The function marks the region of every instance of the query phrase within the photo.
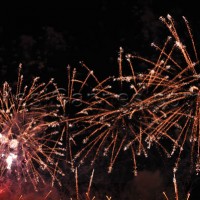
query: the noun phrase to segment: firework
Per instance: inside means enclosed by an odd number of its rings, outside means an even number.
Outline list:
[[[151,111],[151,109],[155,103],[153,103],[152,93],[148,93],[152,85],[148,78],[152,76],[152,70],[149,74],[135,73],[131,60],[131,56],[128,54],[126,58],[128,62],[129,75],[124,75],[122,62],[123,60],[123,50],[121,47],[120,49],[118,61],[119,67],[119,77],[109,77],[100,82],[94,74],[90,72],[95,80],[96,85],[92,87],[90,93],[91,97],[83,101],[82,107],[73,115],[66,120],[72,137],[75,141],[81,145],[81,149],[76,154],[73,160],[81,164],[84,162],[87,157],[93,157],[91,160],[91,165],[93,165],[98,157],[105,156],[110,159],[108,169],[109,174],[110,173],[120,152],[123,151],[130,150],[131,152],[133,163],[133,170],[135,175],[137,175],[137,161],[136,157],[140,155],[148,156],[148,150],[151,144],[149,138],[147,138],[148,134],[144,131],[148,126],[149,123],[157,119],[157,114]],[[82,83],[82,87],[87,84],[86,78],[84,81],[76,81]],[[162,86],[167,85],[166,81],[160,79]],[[158,138],[154,138],[155,141],[159,144]],[[82,65],[88,69],[86,65]],[[156,90],[156,86],[152,87]]]
[[[72,198],[71,196],[70,200],[82,200],[80,199],[88,200],[92,200],[96,199],[94,195],[93,197],[91,194],[92,193],[91,190],[92,183],[94,174],[94,170],[92,171],[88,185],[87,190],[84,195],[80,193],[82,192],[79,191],[79,184],[78,171],[76,167],[75,172],[75,184],[76,198]],[[106,200],[110,200],[113,198],[111,197],[106,195],[105,198],[102,198]]]
[[[199,90],[199,78],[200,80],[198,65],[199,63],[196,50],[190,28],[186,19],[183,17],[185,23],[191,40],[192,47],[194,54],[194,58],[192,58],[192,52],[190,53],[182,42],[178,33],[174,25],[174,22],[171,16],[167,15],[167,19],[161,17],[161,19],[168,28],[174,39],[174,42],[172,47],[170,53],[164,55],[169,58],[168,61],[171,67],[169,70],[171,82],[168,88],[164,91],[167,95],[165,112],[167,116],[166,119],[162,119],[162,123],[158,127],[163,133],[170,136],[175,142],[172,150],[171,155],[173,155],[179,144],[179,149],[178,158],[174,170],[177,170],[181,155],[184,148],[190,141],[191,144],[191,165],[195,162],[196,167],[195,167],[197,174],[200,170],[200,162],[199,151],[200,146],[199,142],[200,132],[200,119],[199,100],[200,95]],[[171,134],[173,128],[177,129],[174,134]],[[178,55],[180,59],[176,59]]]
[[[177,182],[177,181],[175,173],[174,172],[173,180],[174,190],[175,196],[175,200],[179,200],[180,199],[179,196],[180,198],[179,193]],[[169,200],[169,196],[165,193],[167,192],[163,192],[163,194],[165,198],[165,200]],[[189,191],[186,195],[186,198],[184,199],[189,200],[190,198],[190,193]]]
[[[66,149],[66,159],[67,164],[70,164],[70,167],[73,172],[75,171],[74,160],[74,149],[79,149],[81,148],[74,139],[74,130],[78,131],[80,128],[80,126],[74,126],[74,124],[70,122],[69,118],[70,119],[77,115],[83,114],[87,114],[84,108],[90,105],[92,99],[94,98],[93,93],[90,92],[91,88],[90,83],[94,84],[95,83],[99,84],[98,80],[94,74],[92,70],[91,70],[85,65],[81,62],[82,69],[86,69],[80,72],[75,68],[73,68],[70,66],[67,67],[67,88],[60,88],[56,85],[57,97],[58,102],[59,100],[60,114],[61,119],[59,122],[61,126],[62,130],[60,132],[60,137],[64,144]]]
[[[98,79],[93,72],[82,62],[83,71],[80,72],[68,66],[67,71],[67,87],[64,89],[57,86],[52,79],[46,83],[39,83],[39,76],[34,79],[30,86],[24,86],[23,78],[20,64],[16,90],[12,88],[6,81],[0,90],[0,189],[0,194],[9,189],[11,180],[21,183],[30,182],[37,191],[39,182],[44,183],[50,179],[52,187],[56,181],[61,186],[58,176],[64,175],[59,166],[59,161],[64,158],[70,165],[76,177],[76,200],[80,199],[78,184],[78,176],[76,167],[82,165],[86,159],[90,160],[92,167],[97,159],[104,156],[108,162],[108,172],[111,173],[114,165],[122,152],[129,150],[133,163],[133,172],[137,176],[137,156],[148,156],[149,149],[153,146],[158,147],[164,151],[168,157],[177,156],[174,169],[174,180],[175,198],[178,200],[179,197],[175,174],[178,168],[184,148],[190,147],[191,163],[195,163],[195,169],[198,175],[200,168],[200,80],[199,61],[192,33],[187,20],[183,17],[190,41],[188,50],[175,26],[173,18],[169,15],[160,18],[170,32],[171,36],[167,38],[162,48],[152,42],[152,46],[158,51],[158,58],[154,61],[137,55],[127,54],[124,58],[124,50],[120,48],[118,59],[119,72],[117,76],[110,76],[102,80]],[[85,199],[91,199],[90,189],[93,177],[92,173]],[[141,60],[147,69],[143,72],[137,72],[141,64]],[[51,189],[46,198],[51,194]],[[167,200],[167,194],[163,193]]]
[[[153,43],[152,46],[156,48],[160,53],[157,61],[155,62],[148,60],[138,56],[131,56],[140,59],[151,65],[152,63],[151,72],[153,69],[153,76],[148,75],[147,82],[156,87],[157,91],[153,90],[153,94],[150,103],[155,108],[155,112],[163,113],[162,115],[158,114],[155,120],[151,123],[148,126],[144,131],[150,136],[147,137],[153,138],[152,142],[155,141],[154,138],[159,138],[161,139],[166,138],[172,142],[172,149],[169,158],[179,149],[177,156],[177,160],[174,169],[175,172],[178,167],[184,147],[188,146],[189,141],[190,142],[191,154],[191,165],[195,162],[197,174],[200,170],[200,155],[199,157],[200,149],[200,113],[199,104],[200,100],[199,83],[200,76],[199,75],[199,62],[195,45],[189,24],[185,17],[183,17],[191,43],[187,46],[191,46],[192,51],[187,49],[185,44],[182,41],[175,26],[173,18],[168,14],[167,18],[161,17],[161,21],[167,26],[171,34],[167,39],[162,48]],[[171,148],[171,145],[166,148]]]
[[[58,159],[54,159],[63,155],[63,149],[56,129],[58,125],[58,121],[56,99],[57,95],[52,78],[48,83],[39,83],[39,77],[36,77],[33,81],[31,87],[23,86],[23,75],[21,75],[21,64],[20,66],[16,91],[13,91],[11,86],[6,81],[0,91],[0,167],[1,177],[5,178],[16,178],[19,183],[30,181],[36,190],[39,182],[45,183],[45,177],[41,174],[48,174],[51,179],[53,185],[55,181],[59,181],[57,177],[58,174],[63,175],[63,172],[58,168]]]
[[[194,155],[196,155],[196,172],[200,170],[200,161],[199,157],[200,145],[199,133],[200,127],[199,120],[200,116],[199,101],[199,71],[197,67],[199,62],[192,34],[187,20],[183,18],[190,37],[191,45],[194,54],[193,59],[190,55],[177,32],[172,17],[168,15],[166,19],[162,17],[160,18],[168,28],[172,36],[168,37],[162,48],[153,43],[152,46],[158,50],[159,54],[158,59],[154,61],[146,59],[137,55],[126,54],[126,59],[128,62],[129,76],[123,66],[123,50],[121,47],[118,59],[119,67],[119,77],[110,77],[100,82],[95,76],[96,84],[91,90],[92,96],[89,100],[82,101],[84,105],[76,114],[66,120],[73,129],[69,130],[73,139],[79,136],[77,140],[82,140],[84,147],[75,155],[74,160],[79,159],[81,164],[95,148],[95,154],[91,162],[93,164],[98,156],[103,155],[110,157],[110,162],[108,171],[111,172],[114,164],[121,150],[131,149],[134,166],[134,172],[137,174],[136,156],[141,154],[148,155],[148,151],[154,143],[160,148],[170,157],[179,149],[178,157],[174,169],[176,172],[184,146],[191,142],[191,152],[192,164],[194,160]],[[148,72],[136,73],[133,66],[133,60],[142,60],[146,66],[152,65],[148,68]],[[82,88],[87,82],[90,72],[86,79],[82,83]]]

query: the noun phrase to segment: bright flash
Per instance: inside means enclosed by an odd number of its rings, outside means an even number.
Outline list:
[[[8,138],[3,135],[0,133],[0,143],[3,144],[7,143],[8,142]]]
[[[14,158],[15,160],[17,157],[18,156],[12,153],[10,153],[6,159],[7,166],[7,170],[8,168],[10,171],[11,168],[11,166]]]
[[[19,143],[16,139],[12,139],[10,142],[10,148],[12,149],[16,149],[18,147],[18,143]]]

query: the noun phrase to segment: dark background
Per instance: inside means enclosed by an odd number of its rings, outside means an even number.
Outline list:
[[[0,63],[3,75],[7,77],[14,75],[13,71],[17,66],[19,62],[23,62],[24,70],[39,73],[49,72],[44,75],[65,80],[64,76],[60,76],[60,72],[65,72],[65,69],[68,64],[74,67],[78,65],[79,61],[83,61],[91,68],[95,69],[96,73],[106,74],[112,74],[116,67],[118,50],[121,45],[127,53],[139,52],[142,56],[154,52],[150,46],[151,42],[165,40],[165,36],[166,29],[159,19],[160,15],[165,16],[169,13],[179,23],[183,23],[181,18],[184,14],[197,36],[200,25],[198,7],[196,3],[185,1],[156,1],[150,0],[138,1],[140,0],[115,2],[103,0],[96,3],[86,1],[82,2],[74,1],[68,1],[64,2],[43,4],[29,3],[21,3],[14,5],[1,5],[0,10]]]
[[[168,13],[174,18],[178,26],[183,24],[182,15],[187,18],[192,28],[196,44],[199,45],[200,41],[199,35],[200,31],[200,16],[199,7],[196,1],[171,1],[139,0],[115,2],[103,0],[96,3],[84,1],[80,2],[76,1],[68,1],[64,2],[54,1],[53,3],[47,2],[46,4],[24,3],[20,3],[16,5],[2,5],[0,8],[0,82],[2,83],[6,80],[11,82],[17,79],[17,72],[19,63],[23,63],[23,72],[27,80],[31,79],[35,76],[40,76],[45,80],[54,77],[61,87],[66,86],[66,69],[67,65],[78,68],[80,66],[79,61],[84,61],[91,70],[92,68],[100,79],[117,72],[117,59],[119,47],[123,47],[126,53],[138,53],[144,56],[151,57],[154,50],[150,46],[151,42],[155,42],[163,44],[168,33],[165,27],[159,19],[160,15],[165,17]],[[162,182],[165,179],[159,170],[162,162],[168,166],[172,165],[154,158],[156,162],[147,160],[145,170],[141,179],[131,182],[130,177],[123,181],[112,176],[111,181],[107,181],[106,186],[102,184],[103,181],[96,181],[97,190],[107,187],[113,182],[116,184],[121,181],[121,186],[128,179],[127,187],[141,188],[137,186],[147,187],[153,184]],[[114,173],[118,174],[122,172],[122,176],[130,176],[128,165],[121,163]],[[193,186],[196,196],[198,193],[198,177],[195,177]],[[123,188],[124,193],[130,193],[130,189]],[[172,174],[165,169],[165,177]],[[146,194],[148,200],[153,199],[150,194]],[[142,193],[142,189],[136,189],[138,193]],[[171,181],[173,177],[167,178]],[[182,190],[187,189],[188,186]]]

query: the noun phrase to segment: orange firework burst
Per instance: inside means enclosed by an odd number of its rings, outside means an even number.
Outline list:
[[[67,163],[69,163],[71,167],[71,170],[74,171],[75,170],[74,161],[74,157],[72,148],[75,144],[77,146],[76,142],[74,139],[74,137],[72,129],[76,129],[77,132],[80,128],[78,126],[74,126],[69,119],[73,118],[77,113],[80,114],[86,114],[84,110],[84,108],[89,106],[93,98],[94,98],[93,93],[91,93],[91,86],[88,82],[92,80],[92,84],[97,83],[95,84],[99,84],[98,80],[94,74],[85,64],[81,63],[81,64],[83,68],[81,69],[84,69],[80,75],[79,71],[78,73],[76,68],[71,68],[69,65],[67,68],[67,87],[65,88],[58,88],[56,85],[56,90],[58,94],[57,98],[60,103],[62,120],[60,124],[62,125],[61,138],[66,146],[66,154],[67,152],[66,159]],[[85,69],[86,71],[86,75],[85,73]]]
[[[152,87],[151,81],[148,80],[154,76],[151,70],[149,74],[136,74],[132,65],[131,59],[131,55],[126,56],[130,75],[124,75],[122,63],[123,57],[123,50],[121,47],[120,49],[118,61],[119,65],[119,77],[109,77],[100,82],[94,75],[97,85],[92,88],[90,93],[92,97],[88,101],[83,101],[84,105],[75,115],[67,119],[70,134],[76,141],[80,141],[82,138],[83,148],[75,155],[74,160],[78,160],[81,165],[87,157],[92,154],[92,151],[96,151],[95,152],[91,161],[91,165],[93,165],[98,156],[106,156],[110,159],[109,163],[108,172],[110,173],[120,152],[130,149],[133,161],[133,170],[135,175],[137,175],[137,166],[136,157],[143,154],[146,158],[148,155],[148,148],[150,148],[150,140],[147,133],[143,130],[147,129],[149,123],[157,119],[157,114],[151,111],[154,104],[150,101],[153,101],[152,94],[148,92]],[[162,79],[162,87],[168,83]],[[155,136],[154,140],[159,144],[159,140]],[[86,81],[82,81],[83,85],[87,83]],[[153,84],[154,90],[158,90]]]
[[[156,108],[156,112],[162,112],[164,115],[158,115],[155,121],[152,122],[144,131],[152,138],[168,138],[172,143],[172,149],[170,155],[171,157],[179,148],[178,156],[174,170],[176,172],[184,147],[191,143],[191,163],[196,163],[196,168],[197,174],[200,170],[200,97],[199,82],[200,78],[199,61],[195,45],[189,24],[185,17],[183,17],[191,43],[190,45],[192,49],[192,51],[187,50],[186,46],[182,41],[181,37],[178,33],[173,19],[169,14],[166,18],[160,17],[161,21],[167,26],[172,36],[167,38],[166,42],[162,48],[153,43],[152,46],[156,48],[160,53],[158,60],[155,62],[139,57],[137,57],[153,65],[154,77],[148,77],[147,80],[153,85],[160,89],[160,93],[154,92],[154,98],[152,97],[151,103]],[[164,87],[162,86],[166,76],[168,80]]]
[[[176,172],[184,146],[191,142],[191,152],[192,164],[196,154],[196,171],[200,172],[200,113],[199,104],[200,100],[199,83],[200,76],[198,66],[199,62],[192,34],[187,20],[183,17],[187,29],[189,34],[192,49],[194,53],[193,59],[190,55],[182,41],[175,27],[172,17],[169,14],[166,19],[162,17],[160,18],[168,28],[172,36],[168,37],[162,48],[153,43],[152,46],[156,48],[159,52],[158,58],[155,62],[136,55],[127,54],[126,57],[130,71],[128,75],[124,74],[123,64],[123,50],[121,47],[118,60],[119,66],[119,77],[109,77],[102,81],[98,81],[95,75],[96,85],[91,90],[92,97],[88,100],[82,101],[84,105],[75,115],[67,119],[70,134],[72,138],[78,138],[77,141],[82,137],[82,141],[85,145],[75,156],[75,160],[78,158],[81,164],[95,148],[95,153],[92,164],[100,154],[109,156],[110,162],[108,171],[111,172],[114,164],[121,150],[131,149],[134,166],[134,172],[137,173],[136,156],[143,153],[146,157],[150,147],[155,144],[159,147],[170,157],[179,149],[178,158],[174,169]],[[133,60],[141,60],[145,62],[146,66],[151,65],[148,73],[136,73],[133,66]],[[81,89],[86,84],[88,79],[82,81],[75,80],[82,83]],[[117,88],[114,87],[117,82]],[[164,143],[170,140],[170,143]],[[91,76],[90,72],[87,77]]]
[[[56,99],[57,95],[52,78],[47,84],[38,82],[39,77],[34,79],[30,87],[26,86],[23,87],[23,77],[21,74],[21,64],[20,67],[16,92],[14,92],[7,82],[4,83],[2,88],[0,91],[0,165],[1,177],[7,178],[14,177],[21,182],[31,181],[35,189],[37,190],[37,185],[39,181],[45,182],[45,179],[42,175],[42,173],[48,173],[51,178],[52,184],[56,181],[60,182],[57,177],[58,173],[63,175],[62,171],[58,168],[58,163],[55,158],[63,155],[63,149],[61,146],[56,128],[58,125],[58,121]]]

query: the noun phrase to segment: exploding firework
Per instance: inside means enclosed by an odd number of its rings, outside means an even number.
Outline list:
[[[62,144],[59,139],[57,130],[56,129],[58,125],[58,121],[56,100],[57,94],[54,86],[53,79],[46,83],[39,83],[39,77],[36,77],[33,81],[31,87],[23,86],[23,77],[21,74],[21,65],[20,65],[16,92],[11,87],[6,81],[0,91],[0,167],[1,177],[5,178],[16,178],[19,183],[30,181],[36,190],[39,182],[45,182],[45,179],[43,175],[48,174],[53,184],[56,180],[60,183],[57,177],[58,174],[64,175],[58,166],[58,156],[63,156],[63,151]]]
[[[133,163],[133,171],[137,176],[137,156],[143,155],[147,158],[149,150],[154,144],[159,147],[170,157],[177,152],[177,158],[174,169],[174,187],[177,200],[178,194],[175,173],[178,167],[184,148],[190,146],[191,152],[191,163],[195,163],[196,172],[199,173],[200,169],[200,85],[199,81],[200,77],[199,61],[193,37],[187,20],[183,17],[190,39],[192,52],[188,51],[177,30],[173,19],[169,14],[167,18],[161,17],[161,21],[166,25],[171,34],[167,39],[162,47],[152,44],[160,54],[155,62],[136,55],[126,54],[126,64],[129,70],[124,70],[123,51],[121,47],[118,59],[119,75],[115,77],[109,77],[100,81],[85,64],[81,63],[86,72],[86,76],[79,79],[77,70],[68,67],[67,89],[61,89],[51,80],[47,83],[39,83],[39,77],[35,78],[30,86],[24,86],[20,64],[16,91],[5,81],[0,91],[0,172],[1,181],[7,183],[3,180],[16,180],[20,183],[30,181],[37,191],[39,181],[44,183],[50,178],[52,187],[56,181],[61,185],[58,176],[65,175],[59,167],[59,160],[65,156],[76,176],[76,198],[79,199],[77,169],[75,172],[75,164],[81,165],[87,158],[91,158],[91,166],[100,156],[105,156],[109,161],[108,172],[111,172],[116,161],[122,151],[130,150]],[[151,65],[147,72],[138,73],[133,66],[135,60],[143,61],[147,67]],[[0,194],[8,189],[9,184],[1,184]],[[90,200],[90,182],[86,196]],[[168,196],[164,193],[166,200]],[[139,67],[138,61],[136,67]]]
[[[169,14],[166,18],[160,17],[161,21],[167,26],[171,34],[167,39],[163,47],[161,48],[157,45],[153,43],[152,46],[156,48],[160,52],[158,60],[155,62],[147,60],[141,57],[136,57],[148,63],[152,64],[152,69],[154,73],[154,76],[146,78],[150,83],[160,90],[159,93],[154,90],[151,102],[157,112],[163,113],[163,115],[158,114],[156,119],[151,123],[148,126],[144,131],[148,133],[149,137],[153,138],[152,142],[155,141],[154,138],[159,138],[161,139],[166,138],[172,142],[172,149],[169,156],[170,157],[179,149],[177,155],[178,157],[175,166],[174,171],[176,171],[178,167],[184,147],[188,148],[190,141],[191,155],[191,165],[195,162],[197,174],[200,170],[200,116],[200,112],[199,101],[200,103],[199,81],[200,77],[199,72],[199,62],[195,45],[189,24],[185,17],[183,17],[191,43],[190,44],[192,51],[187,50],[186,45],[182,42],[181,37],[178,33],[173,19]],[[163,82],[167,77],[167,81],[163,86]]]
[[[74,173],[75,169],[74,162],[74,151],[73,147],[75,146],[75,149],[79,149],[81,148],[74,139],[73,130],[79,131],[81,126],[76,126],[68,119],[70,119],[77,115],[85,115],[87,111],[84,111],[84,108],[89,106],[91,102],[94,98],[94,93],[91,93],[91,85],[95,83],[95,84],[99,84],[98,78],[94,75],[93,71],[88,68],[85,64],[81,62],[82,70],[80,74],[75,67],[74,69],[70,66],[67,67],[67,88],[60,88],[56,86],[56,90],[58,94],[57,99],[60,104],[60,111],[62,120],[60,122],[62,129],[60,134],[64,144],[66,148],[66,160],[68,164],[70,164],[71,169]]]
[[[140,155],[148,156],[148,150],[151,144],[148,134],[144,131],[150,122],[154,121],[158,118],[156,113],[152,112],[151,110],[154,105],[152,95],[152,93],[147,91],[153,88],[149,77],[154,77],[151,70],[149,74],[135,73],[131,60],[131,56],[128,54],[126,58],[128,62],[128,66],[130,75],[124,75],[122,63],[123,59],[123,50],[121,47],[120,49],[118,61],[119,67],[119,77],[109,77],[100,82],[92,72],[94,78],[95,77],[96,85],[92,87],[90,92],[91,96],[88,100],[83,101],[83,107],[73,116],[67,119],[67,120],[72,139],[78,142],[82,141],[83,147],[78,151],[74,157],[74,161],[78,161],[81,165],[87,157],[94,156],[91,160],[91,165],[93,165],[98,157],[102,156],[106,156],[109,160],[108,172],[110,173],[121,151],[131,150],[131,152],[133,163],[133,170],[135,175],[137,175],[137,161],[136,157]],[[162,83],[162,87],[167,84],[165,80],[160,80]],[[87,85],[86,79],[83,81],[77,81]],[[159,144],[158,138],[154,138],[155,141]],[[154,90],[158,90],[154,84],[153,86]]]
[[[147,155],[148,151],[154,143],[159,147],[170,157],[175,153],[176,149],[179,149],[178,157],[174,169],[176,172],[184,146],[191,142],[191,152],[192,164],[194,159],[194,155],[196,155],[196,171],[200,171],[200,152],[199,135],[200,125],[199,120],[200,116],[199,103],[199,71],[197,67],[199,62],[192,34],[187,20],[183,18],[190,37],[191,44],[194,54],[194,58],[191,57],[177,32],[172,17],[168,15],[166,19],[162,17],[160,18],[168,28],[172,36],[168,37],[162,48],[153,43],[152,45],[160,52],[158,58],[155,62],[136,55],[127,54],[126,58],[128,62],[130,71],[129,75],[123,75],[123,50],[121,47],[118,60],[119,66],[119,77],[109,77],[102,81],[96,81],[97,84],[91,90],[92,96],[89,100],[84,101],[84,106],[73,116],[67,119],[68,125],[72,138],[82,138],[83,148],[75,155],[74,160],[79,158],[80,163],[83,163],[85,159],[95,148],[95,155],[91,162],[93,164],[97,157],[101,154],[110,157],[109,172],[110,172],[121,150],[131,149],[134,166],[134,172],[137,174],[136,156],[142,154]],[[146,66],[151,65],[148,70],[148,73],[136,73],[133,66],[133,60],[141,60],[145,62]],[[82,86],[87,83],[87,78],[82,82]],[[117,87],[114,86],[117,82]]]
[[[177,181],[175,173],[174,174],[173,179],[174,191],[174,195],[172,196],[175,196],[175,200],[179,200],[180,198],[183,199],[183,197],[180,197],[180,193],[179,193]],[[190,198],[190,192],[190,191],[186,193],[188,194],[186,194],[184,199],[187,200],[191,199]],[[163,192],[163,194],[165,198],[165,200],[167,200],[172,199],[168,197],[170,196],[165,193],[167,192]]]

